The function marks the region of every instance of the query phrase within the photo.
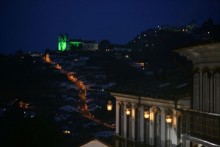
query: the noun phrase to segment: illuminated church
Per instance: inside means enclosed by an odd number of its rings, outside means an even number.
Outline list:
[[[78,39],[70,39],[68,35],[64,35],[60,34],[58,37],[58,51],[68,51],[73,50],[78,51],[87,50],[94,51],[98,50],[98,43],[97,43],[94,41],[89,41]]]

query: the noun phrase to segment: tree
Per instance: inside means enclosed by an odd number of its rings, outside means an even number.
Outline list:
[[[214,22],[212,18],[210,18],[202,24],[202,29],[207,30],[205,31],[212,29],[214,25]]]
[[[112,47],[111,43],[107,40],[102,40],[101,42],[100,40],[99,47],[100,52],[101,51],[105,51],[107,49],[112,49]]]
[[[25,53],[21,50],[23,49],[18,49],[15,53],[16,56],[21,56]]]

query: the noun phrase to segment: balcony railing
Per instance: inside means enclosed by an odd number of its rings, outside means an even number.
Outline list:
[[[195,137],[196,137],[201,139],[207,141],[218,144],[220,144],[220,115],[216,114],[206,113],[194,111],[183,111],[183,123],[182,121],[183,127],[183,133],[191,134],[189,135]]]

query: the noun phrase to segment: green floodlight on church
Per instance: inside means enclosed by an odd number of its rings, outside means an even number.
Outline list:
[[[82,42],[74,41],[68,43],[77,47],[78,48],[81,44],[82,46]]]
[[[62,36],[64,35],[59,35],[58,40],[58,51],[63,51],[67,50],[67,46],[68,36],[66,35]]]
[[[64,51],[68,48],[66,48],[67,46],[65,41],[59,41],[58,46],[58,50],[60,51]]]

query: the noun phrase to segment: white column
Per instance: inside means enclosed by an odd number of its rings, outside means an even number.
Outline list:
[[[210,82],[208,76],[208,72],[205,72],[203,75],[203,111],[209,112],[207,111],[209,111],[210,97],[209,95],[210,91]]]
[[[123,109],[124,113],[124,138],[128,137],[127,136],[127,121],[126,108],[127,108],[126,105],[128,103],[124,102],[124,111]]]
[[[210,108],[210,90],[211,92],[210,87],[210,81],[208,71],[207,73],[207,81],[206,82],[207,86],[206,89],[207,87],[206,96],[206,103],[207,101],[206,106],[206,112],[209,112]]]
[[[203,78],[202,69],[201,67],[200,74],[200,83],[199,84],[200,88],[199,101],[199,110],[202,110],[203,104]]]
[[[172,146],[177,146],[177,121],[176,114],[177,114],[176,110],[173,110],[172,118],[172,122],[170,128],[171,126],[170,130],[171,128],[171,142]]]
[[[192,103],[194,110],[196,107],[196,97],[197,99],[196,94],[196,81],[197,77],[195,76],[198,74],[194,74],[193,77],[193,105]]]
[[[119,109],[120,105],[119,104],[120,102],[116,100],[116,132],[115,132],[118,136],[119,132],[119,126],[120,128],[119,124],[120,126],[119,121],[120,117],[119,119],[120,115],[119,113],[120,113]]]
[[[153,108],[150,108],[150,119],[149,124],[150,122],[149,127],[149,139],[150,137],[149,143],[150,145],[154,145],[154,115]]]
[[[131,116],[132,114],[131,118],[132,116],[132,140],[135,140],[135,105],[136,104],[132,103]]]
[[[142,105],[140,108],[140,125],[139,123],[140,127],[140,142],[144,142],[144,109]]]
[[[210,102],[209,109],[210,107],[209,112],[213,112],[213,109],[214,105],[213,107],[214,101],[213,88],[214,88],[213,85],[213,73],[211,70],[210,84]]]
[[[214,112],[216,113],[220,113],[220,98],[219,100],[220,94],[220,73],[215,73],[214,84],[215,82],[214,87],[214,99],[215,103],[213,104],[215,104],[214,108]]]
[[[199,73],[195,73],[194,76],[194,81],[193,90],[194,88],[193,95],[193,109],[199,110],[199,104],[200,106],[199,102],[200,96],[200,91],[199,93],[201,85],[200,85],[199,81],[200,83],[200,74]]]
[[[218,81],[216,81],[217,85],[215,86],[217,86],[216,93],[217,91],[216,97],[217,95],[217,99],[215,100],[217,100],[216,105],[217,110],[216,108],[217,113],[220,113],[220,99],[219,101],[220,93],[220,77],[219,72],[216,80]]]
[[[213,75],[213,90],[214,88],[213,94],[213,98],[214,102],[213,105],[214,103],[213,110],[215,114],[217,111],[217,106],[216,108],[217,100],[217,91],[216,93],[217,86],[217,82],[216,84],[217,78],[217,73],[216,73],[214,74]]]
[[[166,144],[166,126],[165,113],[163,108],[161,108],[161,147],[164,147]]]

